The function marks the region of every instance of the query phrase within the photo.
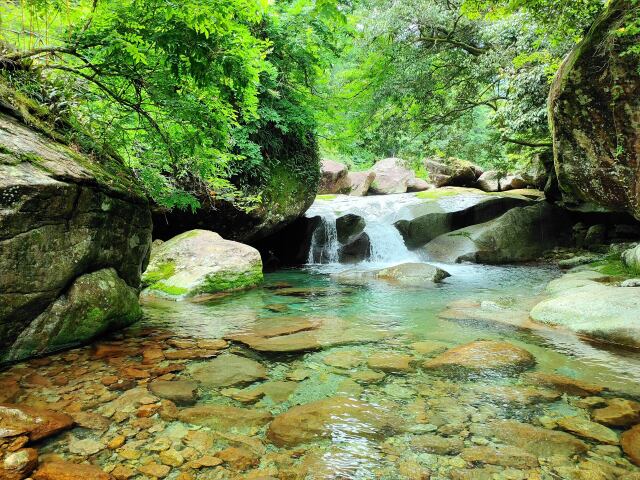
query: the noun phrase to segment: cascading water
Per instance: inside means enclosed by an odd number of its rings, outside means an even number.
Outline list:
[[[419,256],[408,250],[400,233],[394,225],[398,220],[411,219],[409,207],[421,202],[413,193],[391,195],[358,197],[339,195],[329,200],[317,199],[305,216],[310,218],[318,216],[321,220],[313,233],[308,258],[308,264],[334,264],[339,262],[341,244],[339,244],[336,225],[337,218],[347,214],[353,214],[362,217],[366,225],[363,231],[369,236],[370,246],[370,254],[368,263],[385,264],[420,261]]]

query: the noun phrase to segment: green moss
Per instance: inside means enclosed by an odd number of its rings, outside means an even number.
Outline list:
[[[160,291],[169,295],[176,296],[180,296],[185,295],[190,292],[187,288],[180,287],[168,285],[161,281],[155,283],[149,287],[151,290],[155,290]]]
[[[590,263],[588,266],[594,270],[605,275],[630,278],[636,275],[637,273],[623,263],[619,255],[610,255],[602,260]]]
[[[260,283],[263,279],[262,264],[258,264],[248,271],[233,273],[227,272],[207,275],[204,286],[196,293],[213,293],[243,289],[252,287]]]
[[[142,277],[142,281],[143,285],[147,286],[168,278],[174,275],[175,271],[175,262],[166,262],[161,264],[155,269],[151,271],[147,270]]]
[[[329,201],[333,200],[337,198],[337,195],[331,194],[325,194],[323,195],[317,195],[316,198],[318,200]]]
[[[433,200],[445,197],[454,196],[460,194],[460,191],[441,189],[436,189],[432,190],[428,190],[416,193],[416,197],[422,199],[426,199]]]

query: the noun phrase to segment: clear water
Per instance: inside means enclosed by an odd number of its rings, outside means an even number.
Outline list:
[[[106,431],[81,426],[41,443],[40,453],[76,462],[90,462],[108,471],[122,465],[137,473],[136,480],[154,477],[139,472],[148,464],[167,462],[164,452],[169,447],[184,457],[184,464],[165,465],[167,479],[408,479],[430,478],[434,479],[623,478],[619,476],[580,477],[595,468],[587,460],[613,468],[615,475],[640,471],[620,451],[586,439],[588,452],[572,455],[560,453],[543,461],[542,466],[496,466],[465,460],[464,452],[479,445],[496,448],[511,440],[478,433],[484,426],[507,419],[539,427],[555,418],[576,415],[588,418],[588,410],[577,396],[557,395],[554,401],[520,404],[483,394],[487,388],[537,388],[521,376],[488,376],[466,378],[430,373],[420,365],[438,353],[421,354],[413,342],[436,341],[446,348],[479,339],[500,339],[524,348],[536,356],[536,371],[565,375],[610,388],[603,396],[640,396],[640,359],[635,355],[599,349],[569,334],[548,330],[527,330],[499,321],[445,320],[438,316],[452,302],[480,302],[481,308],[503,319],[527,309],[558,271],[546,266],[493,267],[470,265],[445,265],[452,276],[434,288],[410,288],[378,282],[358,286],[339,284],[328,273],[343,267],[332,265],[267,274],[263,287],[201,303],[156,301],[144,304],[145,320],[108,344],[122,351],[109,358],[96,358],[92,346],[53,356],[48,364],[19,364],[0,375],[22,378],[24,393],[17,401],[58,409],[96,413],[110,418]],[[196,407],[212,405],[239,408],[238,412],[267,412],[276,417],[301,405],[331,399],[358,403],[395,418],[393,425],[380,427],[372,416],[330,409],[322,424],[322,437],[293,445],[275,445],[269,434],[270,424],[246,425],[232,412],[223,427],[205,426],[157,413],[146,418],[141,404],[161,405],[145,388],[157,373],[135,379],[125,392],[109,391],[100,380],[112,375],[124,379],[129,367],[145,372],[181,363],[185,368],[161,378],[191,380],[194,367],[224,373],[225,365],[207,366],[216,359],[161,360],[145,364],[139,351],[162,349],[167,354],[177,351],[173,340],[215,339],[252,330],[258,324],[320,319],[342,322],[323,349],[285,354],[260,352],[233,341],[221,355],[235,354],[261,363],[267,376],[233,390],[199,384]],[[358,375],[368,372],[367,359],[384,352],[411,356],[412,363],[409,371],[389,373],[374,383],[360,382]],[[223,457],[228,448],[240,448],[252,458],[245,464],[226,460],[218,466],[192,468],[193,463],[205,454]],[[268,396],[246,403],[232,396],[267,384],[288,390],[277,398]],[[451,451],[427,450],[419,446],[420,439],[432,437],[459,445]],[[343,368],[327,361],[336,353],[361,359]],[[193,449],[192,434],[204,435],[211,439],[206,451]],[[78,440],[97,442],[98,453],[78,452]],[[313,425],[312,416],[286,429],[297,434]],[[126,437],[125,445],[111,449],[105,445],[121,434]],[[364,332],[377,332],[376,342],[362,339]],[[49,382],[61,375],[70,382],[64,385]],[[343,334],[352,340],[339,345]]]

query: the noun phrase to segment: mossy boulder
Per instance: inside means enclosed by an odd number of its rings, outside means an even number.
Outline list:
[[[621,258],[624,265],[634,274],[640,274],[640,244],[635,247],[627,250],[623,252]]]
[[[130,286],[120,278],[114,268],[100,270],[78,277],[67,291],[49,306],[46,310],[33,320],[27,328],[23,330],[4,355],[0,357],[0,361],[15,361],[37,355],[41,355],[68,348],[84,343],[108,331],[113,331],[126,327],[141,318],[141,311],[138,301],[138,291]]]
[[[263,280],[261,256],[257,250],[245,244],[224,239],[217,233],[205,230],[192,230],[179,235],[153,248],[149,265],[143,276],[143,283],[145,287],[144,295],[160,297],[176,300],[199,295],[246,289],[255,286]]]
[[[305,214],[315,199],[320,177],[320,163],[317,146],[314,137],[302,138],[293,134],[284,134],[275,128],[262,132],[256,142],[262,146],[263,162],[258,166],[253,165],[250,171],[242,171],[247,166],[239,165],[233,168],[241,171],[231,180],[243,191],[243,197],[253,197],[257,200],[248,209],[211,194],[210,190],[195,192],[201,206],[196,212],[175,209],[170,211],[158,206],[153,207],[154,238],[166,240],[186,231],[200,229],[215,231],[227,239],[255,245],[270,237]]]
[[[148,260],[151,238],[151,216],[146,198],[120,161],[115,157],[83,154],[8,115],[0,113],[0,273],[0,351],[12,351],[12,346],[35,321],[42,322],[45,312],[68,296],[79,277],[110,267],[126,285],[135,291],[139,286],[140,276]],[[56,348],[75,343],[70,332],[65,341],[56,343]],[[32,350],[38,354],[49,350],[46,345],[40,344]],[[120,324],[108,318],[105,324],[109,329]],[[76,342],[86,341],[87,335],[79,331]],[[77,325],[82,324],[83,318],[76,318]],[[71,309],[79,315],[85,310]],[[71,324],[68,317],[63,323]]]
[[[565,59],[553,83],[549,98],[549,115],[553,137],[555,170],[565,205],[587,211],[626,211],[640,220],[640,115],[640,75],[638,53],[632,54],[629,49],[640,42],[640,34],[628,28],[640,15],[640,3],[634,0],[612,0],[582,41]]]

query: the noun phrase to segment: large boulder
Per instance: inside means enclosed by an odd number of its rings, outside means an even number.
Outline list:
[[[224,239],[217,233],[205,230],[195,230],[186,232],[167,241],[154,248],[149,265],[143,277],[145,287],[144,296],[157,296],[177,300],[202,294],[208,294],[245,289],[259,284],[263,278],[261,257],[257,250],[247,245]]]
[[[548,285],[547,291],[552,296],[536,305],[530,313],[532,319],[539,322],[561,326],[582,335],[610,343],[615,343],[640,348],[640,325],[637,320],[640,309],[640,289],[619,287],[602,283],[606,278],[594,271],[590,277],[587,272],[570,273]]]
[[[118,159],[104,155],[86,156],[26,126],[12,117],[0,113],[0,273],[0,360],[17,360],[31,354],[38,354],[81,343],[104,331],[123,326],[137,319],[140,313],[135,303],[141,273],[147,264],[151,239],[151,218],[146,198]],[[98,293],[104,281],[116,289],[107,296],[115,305],[106,305]],[[37,333],[38,329],[52,330],[58,327],[64,329],[49,338]],[[22,347],[13,346],[20,337]]]
[[[369,259],[371,255],[371,244],[369,235],[365,232],[362,232],[348,240],[348,242],[340,246],[338,253],[340,263],[358,263]]]
[[[361,172],[349,172],[347,175],[347,179],[349,186],[349,195],[354,196],[363,196],[367,195],[371,185],[376,177],[376,173],[373,171],[363,171]]]
[[[423,250],[432,260],[448,262],[458,262],[467,261],[494,264],[521,262],[534,260],[546,251],[570,242],[571,224],[569,215],[565,211],[546,202],[539,202],[533,205],[513,208],[500,217],[485,223],[464,228],[439,236],[427,244]]]
[[[612,0],[582,41],[566,58],[556,76],[549,95],[549,108],[554,147],[554,157],[558,180],[564,202],[568,205],[585,210],[602,210],[625,211],[640,219],[640,117],[640,75],[637,56],[627,51],[640,41],[640,34],[629,27],[640,15],[640,4],[632,0]]]
[[[517,195],[485,195],[480,192],[476,194],[461,192],[462,193],[444,197],[438,201],[427,201],[417,207],[412,208],[413,220],[400,220],[394,224],[402,236],[408,248],[416,248],[424,245],[440,235],[471,225],[486,222],[499,216],[513,208],[530,204],[531,200],[525,197]]]
[[[404,161],[398,158],[387,158],[377,162],[371,169],[376,175],[370,187],[370,192],[376,194],[383,194],[406,193],[408,184],[415,178],[415,173],[407,167]]]
[[[347,166],[341,163],[326,159],[321,161],[321,173],[320,182],[317,194],[328,194],[349,193],[351,188],[350,183],[347,177],[348,171]]]
[[[242,204],[238,205],[207,189],[203,189],[195,193],[201,207],[195,211],[175,209],[170,211],[158,206],[153,207],[153,237],[166,240],[186,231],[200,229],[215,231],[227,239],[255,245],[277,233],[303,215],[314,201],[320,177],[320,163],[316,142],[311,135],[303,139],[293,133],[285,134],[274,128],[264,128],[255,140],[261,147],[263,161],[259,168],[248,168],[240,164],[234,167],[241,171],[233,178],[242,190],[242,198],[254,197],[257,201],[248,207]],[[187,188],[194,189],[190,183]],[[253,162],[244,162],[250,166]]]
[[[445,159],[435,158],[428,158],[423,162],[429,174],[429,178],[437,187],[448,186],[473,187],[481,173],[480,169],[469,162],[454,158]]]
[[[336,220],[336,226],[337,238],[340,243],[344,244],[348,243],[357,237],[364,229],[366,225],[364,218],[358,215],[350,213],[339,217]]]

